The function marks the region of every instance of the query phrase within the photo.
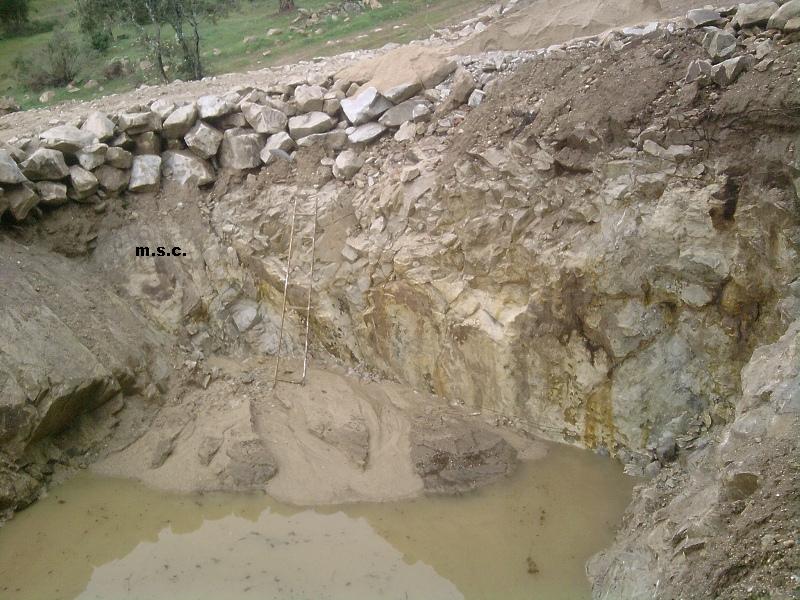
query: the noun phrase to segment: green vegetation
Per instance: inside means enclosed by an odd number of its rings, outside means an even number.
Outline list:
[[[295,0],[296,11],[280,11],[280,0],[240,0],[234,8],[218,18],[201,20],[198,24],[200,43],[199,54],[204,74],[218,74],[253,69],[352,50],[380,46],[388,42],[403,42],[428,35],[434,27],[463,18],[491,0],[383,0],[383,8],[350,12],[343,9],[356,5],[356,1]],[[134,88],[143,83],[156,84],[162,79],[149,51],[141,42],[141,24],[108,20],[113,36],[102,35],[109,27],[88,27],[81,21],[75,0],[30,0],[29,18],[31,22],[59,23],[59,32],[46,31],[0,38],[0,95],[12,96],[23,108],[41,106],[38,91],[14,65],[26,60],[39,60],[54,35],[66,36],[67,43],[77,44],[77,72],[74,76],[75,87],[47,87],[55,92],[52,102],[87,99]],[[164,29],[164,36],[171,43],[165,49],[168,78],[186,78],[180,67],[183,60],[172,29]],[[307,23],[306,11],[320,14],[318,22]],[[98,81],[98,87],[83,87],[88,80]]]

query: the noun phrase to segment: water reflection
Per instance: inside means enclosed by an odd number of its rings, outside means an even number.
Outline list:
[[[49,496],[0,529],[0,597],[27,600],[81,600],[290,598],[339,599],[406,598],[435,599],[534,598],[573,600],[590,596],[583,572],[586,558],[609,542],[629,496],[632,483],[617,466],[604,459],[566,447],[555,446],[545,459],[527,464],[510,480],[462,497],[428,497],[409,502],[301,509],[285,506],[260,495],[227,495],[181,496],[152,491],[133,482],[98,478],[84,473],[52,491]]]

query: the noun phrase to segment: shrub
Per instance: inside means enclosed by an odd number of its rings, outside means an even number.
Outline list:
[[[109,48],[113,40],[113,37],[110,32],[103,30],[96,30],[87,34],[89,45],[95,50],[101,53],[105,53]]]
[[[35,57],[29,56],[18,56],[13,62],[17,78],[23,85],[33,90],[38,90],[54,86],[59,87],[64,86],[75,78],[80,71],[82,54],[77,43],[72,36],[60,30],[55,32],[46,45],[38,51],[33,53]]]

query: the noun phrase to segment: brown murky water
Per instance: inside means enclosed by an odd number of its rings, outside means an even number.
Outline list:
[[[0,598],[11,600],[151,600],[326,599],[513,600],[517,599],[576,600],[590,597],[583,566],[590,555],[610,543],[634,484],[609,460],[567,447],[554,446],[546,458],[526,464],[509,480],[461,497],[427,497],[407,502],[304,509],[282,505],[262,495],[209,494],[201,496],[172,495],[152,490],[131,481],[108,479],[82,474],[51,491],[50,495],[0,528]]]

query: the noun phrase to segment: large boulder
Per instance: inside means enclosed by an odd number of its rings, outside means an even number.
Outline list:
[[[784,4],[776,11],[772,14],[768,21],[767,26],[773,29],[784,29],[789,21],[793,19],[800,18],[800,0],[791,0]]]
[[[131,171],[118,168],[106,164],[99,167],[94,173],[98,181],[100,188],[107,192],[114,194],[121,193],[129,184]]]
[[[294,93],[295,101],[300,112],[305,113],[318,111],[322,111],[323,109],[326,90],[320,86],[314,85],[301,85],[296,88]]]
[[[100,141],[105,141],[114,137],[115,125],[104,113],[97,111],[90,113],[82,125],[81,130],[88,134],[92,135]]]
[[[344,180],[350,179],[362,168],[364,161],[357,153],[352,150],[346,150],[337,156],[333,166],[333,174],[337,179]]]
[[[93,170],[105,163],[108,146],[102,143],[96,143],[85,147],[75,154],[80,165],[87,170]]]
[[[153,192],[158,190],[160,186],[161,157],[156,155],[141,155],[133,157],[133,161],[128,189],[133,192]]]
[[[285,132],[279,132],[269,137],[265,145],[260,154],[260,158],[266,166],[276,161],[278,158],[272,151],[274,150],[283,152],[287,154],[296,147],[294,140]]]
[[[273,108],[250,102],[244,102],[240,105],[243,115],[247,122],[256,132],[270,134],[275,134],[279,132],[285,131],[288,121],[288,117],[282,112]]]
[[[60,125],[52,128],[40,134],[39,137],[41,142],[44,147],[57,150],[66,153],[75,153],[84,147],[94,143],[97,138],[94,134],[79,129],[71,125]]]
[[[454,76],[449,96],[445,102],[445,106],[451,109],[455,108],[467,102],[476,85],[474,78],[470,72],[462,68],[458,68]]]
[[[211,183],[216,179],[213,169],[206,161],[189,151],[167,151],[162,154],[162,164],[161,169],[164,179],[182,186],[202,186]]]
[[[687,24],[691,27],[701,27],[709,25],[713,25],[721,22],[722,18],[719,12],[709,9],[700,8],[689,10],[686,16]]]
[[[302,147],[313,147],[318,146],[330,150],[336,150],[344,148],[348,142],[347,133],[343,130],[337,129],[324,133],[313,134],[297,139],[297,146]]]
[[[386,125],[376,122],[370,122],[363,125],[356,127],[348,133],[348,139],[352,144],[365,143],[370,143],[378,139],[387,129]]]
[[[16,221],[23,221],[34,207],[38,204],[40,199],[34,188],[29,184],[25,184],[13,189],[7,190],[2,197],[3,203],[7,205],[9,211]]]
[[[40,198],[43,205],[50,206],[58,206],[64,204],[68,198],[66,184],[52,181],[40,181],[35,184],[36,190]]]
[[[133,157],[132,153],[120,147],[109,147],[106,152],[106,164],[118,169],[131,169]]]
[[[293,117],[288,120],[289,132],[292,138],[296,140],[303,137],[318,133],[324,133],[334,128],[337,120],[323,112],[312,112],[307,114]]]
[[[21,165],[25,176],[32,181],[49,180],[59,180],[65,178],[69,173],[69,169],[64,159],[63,153],[57,150],[46,148],[39,148],[25,161]]]
[[[201,119],[210,119],[222,117],[235,111],[236,107],[232,102],[214,95],[206,95],[201,97],[197,100],[197,104],[199,115]]]
[[[69,196],[73,199],[79,201],[87,198],[96,192],[99,184],[97,179],[94,174],[78,165],[74,165],[69,168],[69,179],[70,183]]]
[[[737,45],[737,40],[735,36],[728,32],[717,29],[707,32],[702,41],[703,46],[710,58],[715,62],[719,62],[732,56],[736,49]]]
[[[762,1],[758,2],[738,5],[736,13],[732,23],[739,27],[748,27],[760,25],[766,25],[770,18],[779,8],[775,2],[769,1]]]
[[[442,52],[428,46],[406,45],[376,57],[352,64],[336,74],[336,79],[363,84],[367,87],[374,86],[380,91],[387,92],[394,87],[412,82],[418,82],[426,89],[435,87],[449,76],[457,68],[457,63],[449,58]]]
[[[413,99],[405,101],[390,109],[380,117],[379,122],[388,127],[398,127],[404,123],[410,121],[416,123],[429,117],[432,112],[431,104],[423,99]]]
[[[202,121],[197,121],[187,134],[184,136],[184,140],[189,148],[199,156],[204,159],[208,159],[214,156],[218,150],[223,138],[223,133],[214,127]]]
[[[219,155],[220,165],[225,168],[239,170],[255,168],[261,165],[260,153],[265,143],[266,135],[247,129],[236,128],[228,130],[224,133]]]
[[[172,139],[184,137],[192,127],[197,119],[198,111],[195,103],[191,103],[177,108],[163,121],[163,133],[165,137]]]
[[[128,113],[120,114],[118,118],[118,125],[121,130],[129,135],[135,135],[147,132],[157,132],[162,130],[162,121],[158,114],[152,111],[144,111],[146,112]]]
[[[8,150],[0,149],[0,184],[17,184],[25,182],[27,180],[12,156]]]
[[[726,86],[734,82],[739,75],[753,65],[756,59],[751,55],[747,54],[726,60],[712,67],[711,76],[714,82],[721,86]]]
[[[369,87],[350,98],[346,98],[341,101],[341,108],[345,115],[352,124],[357,126],[373,120],[377,118],[392,107],[392,103],[382,95],[378,91],[375,87]]]
[[[417,81],[411,81],[389,88],[383,95],[391,102],[395,104],[399,104],[411,98],[421,91],[423,87],[421,83]]]

